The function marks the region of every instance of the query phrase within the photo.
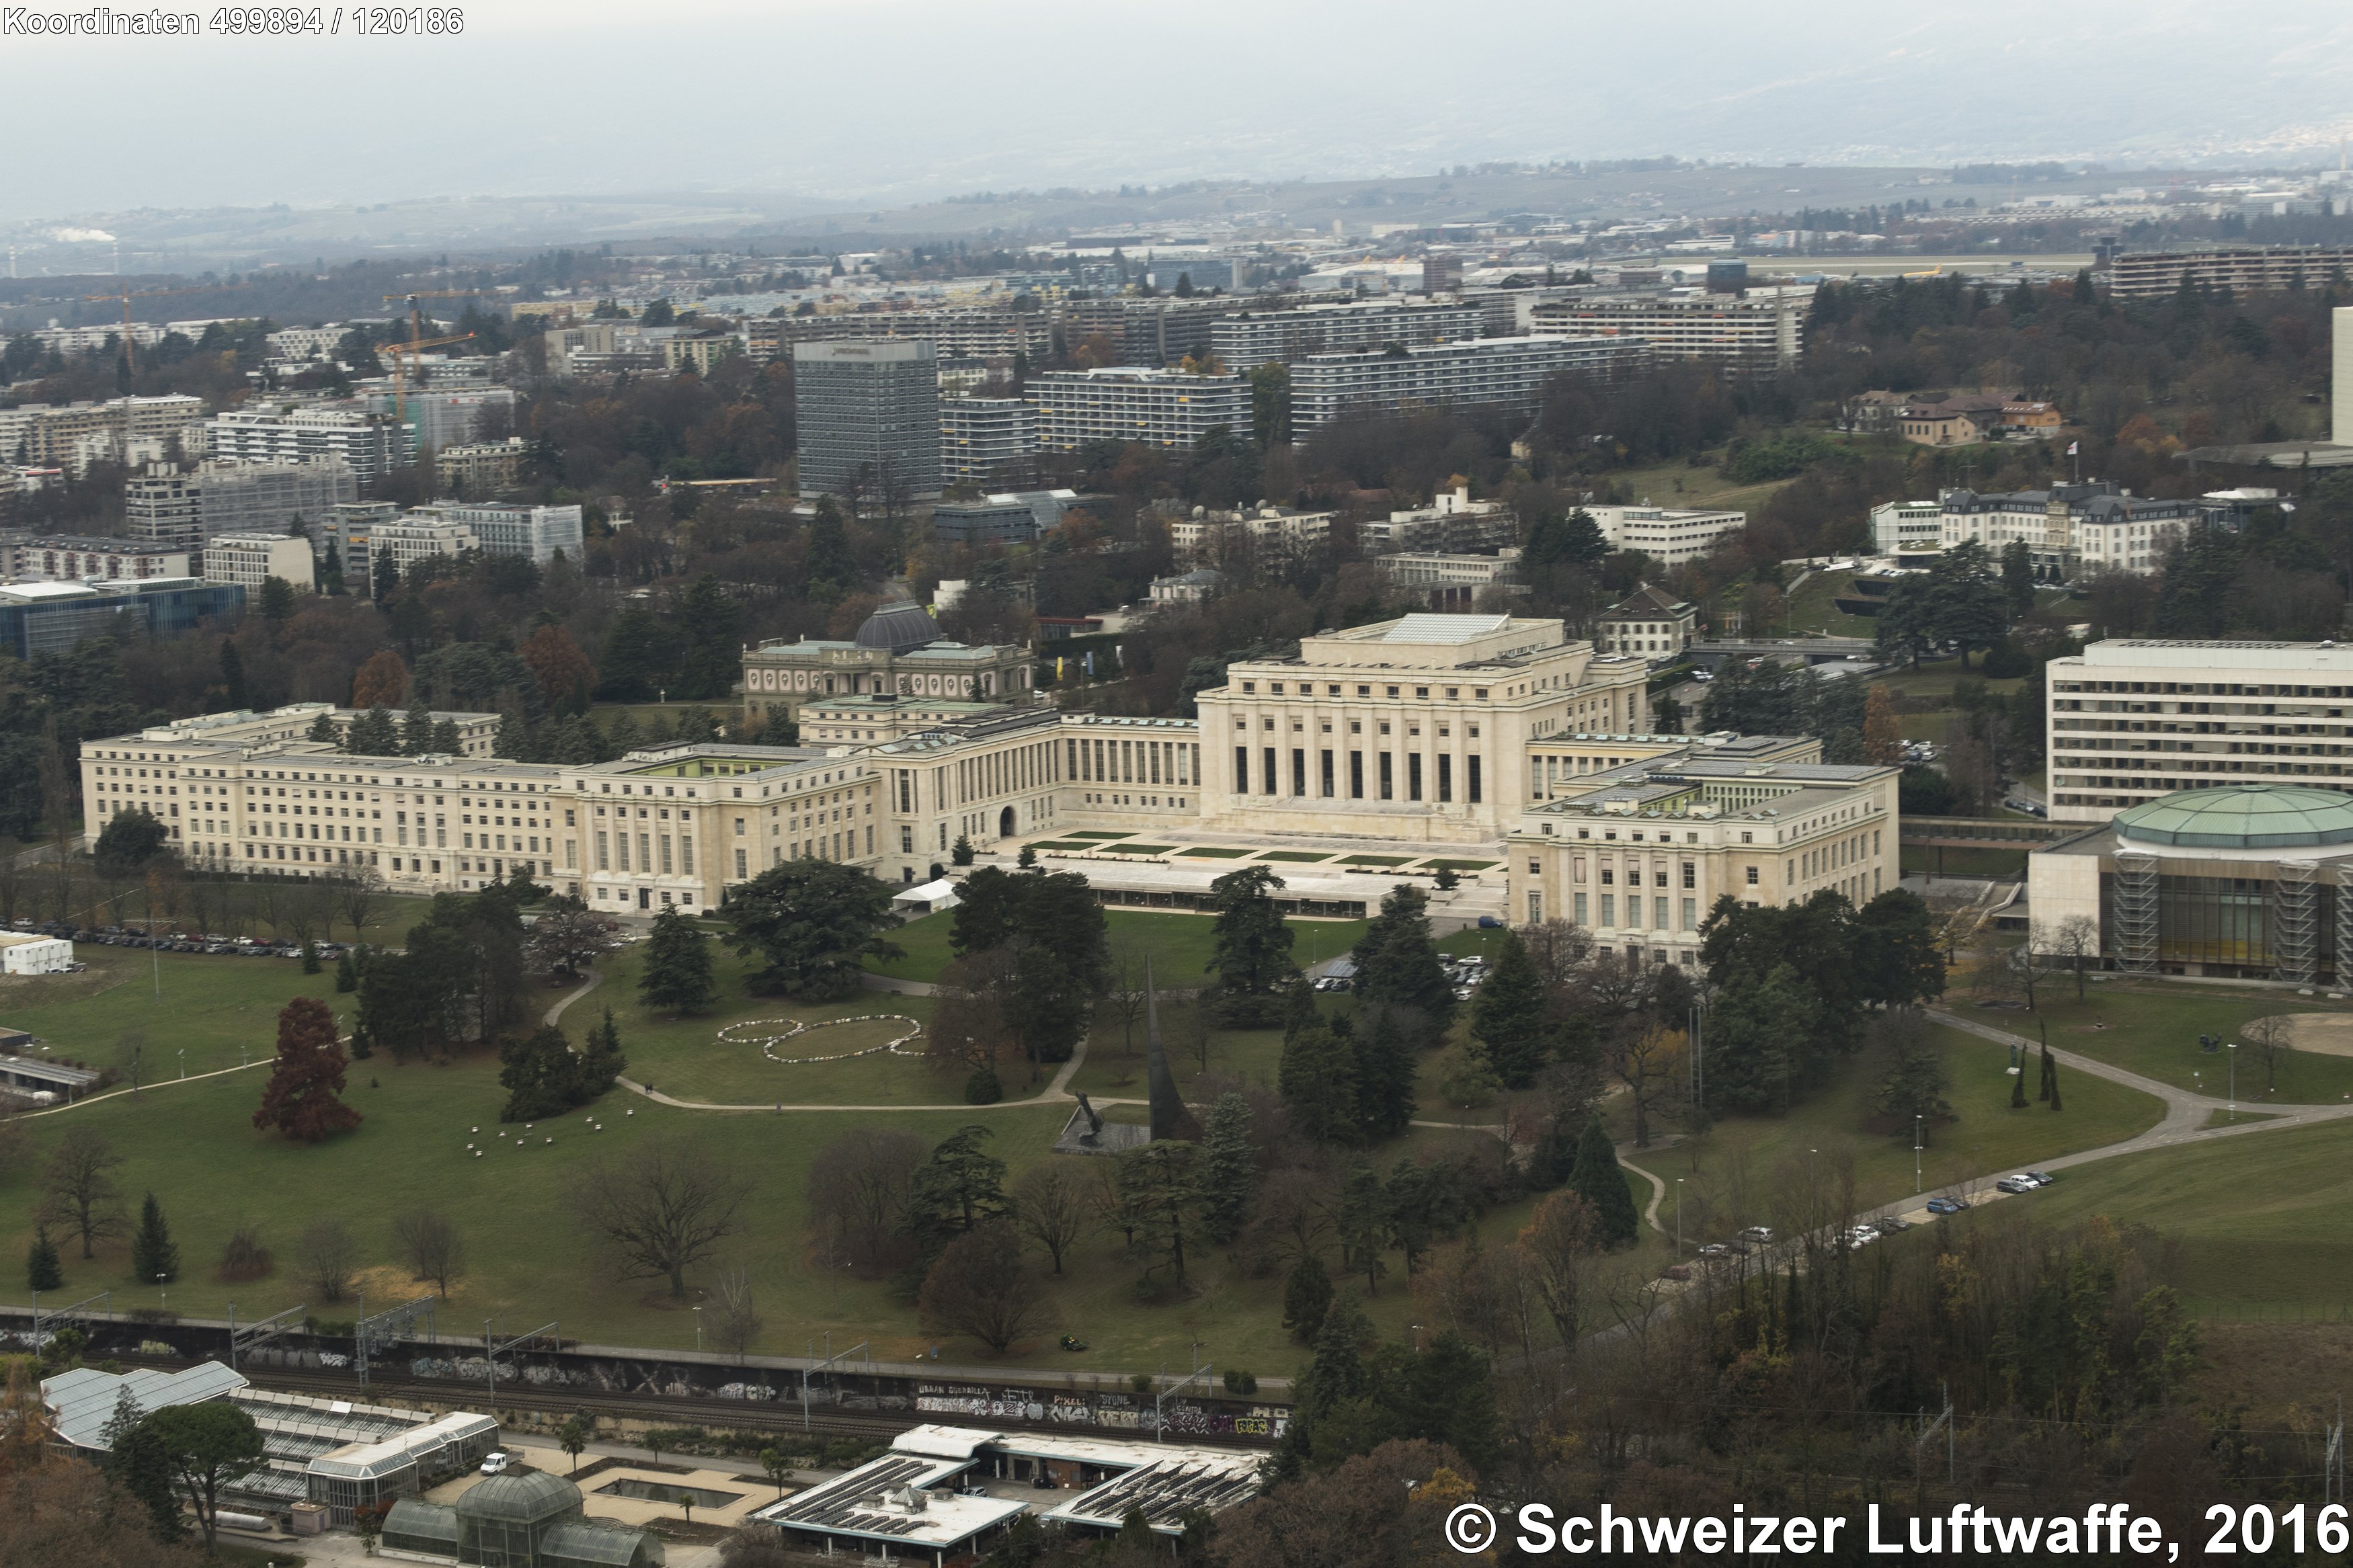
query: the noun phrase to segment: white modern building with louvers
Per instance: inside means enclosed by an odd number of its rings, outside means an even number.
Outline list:
[[[2178,791],[2270,782],[2342,791],[2353,790],[2353,645],[2316,642],[2105,639],[2047,665],[2047,752],[2051,818],[2059,822],[2105,823],[2119,811]]]

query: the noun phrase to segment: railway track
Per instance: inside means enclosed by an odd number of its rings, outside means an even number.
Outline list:
[[[451,1380],[372,1376],[364,1391],[352,1376],[248,1366],[242,1370],[256,1386],[318,1396],[397,1405],[506,1409],[568,1415],[582,1412],[610,1421],[630,1420],[728,1430],[859,1439],[882,1445],[913,1427],[934,1419],[1006,1429],[1071,1432],[1064,1424],[1004,1417],[938,1417],[921,1413],[860,1413],[811,1407],[805,1417],[798,1402],[725,1400],[645,1394],[539,1388],[523,1382],[499,1384],[494,1396],[486,1385]],[[1244,1448],[1266,1447],[1262,1441],[1218,1435],[1184,1434],[1178,1438],[1187,1445]],[[182,1364],[164,1358],[121,1357],[123,1363],[172,1370]]]

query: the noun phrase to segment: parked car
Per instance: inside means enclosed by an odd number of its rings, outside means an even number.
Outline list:
[[[1846,1238],[1850,1250],[1857,1250],[1880,1239],[1880,1233],[1874,1228],[1868,1226],[1855,1226],[1847,1233]]]
[[[512,1464],[512,1457],[505,1451],[492,1451],[485,1456],[480,1466],[480,1473],[485,1476],[491,1476],[504,1473]]]
[[[1876,1227],[1882,1235],[1890,1236],[1899,1234],[1912,1227],[1912,1223],[1896,1216],[1890,1215],[1876,1221]]]
[[[1718,1259],[1735,1256],[1733,1248],[1725,1244],[1713,1242],[1701,1245],[1696,1250],[1696,1256],[1704,1259]]]
[[[2030,1171],[2022,1173],[2040,1186],[2046,1186],[2053,1184],[2056,1178],[2050,1173],[2039,1171]]]
[[[1930,1200],[1926,1206],[1929,1213],[1936,1215],[1948,1215],[1961,1212],[1968,1206],[1960,1200],[1949,1197],[1938,1197]]]
[[[1664,1279],[1677,1281],[1687,1281],[1691,1277],[1690,1269],[1685,1266],[1679,1264],[1669,1264],[1662,1268],[1660,1277]]]
[[[1757,1245],[1766,1245],[1772,1242],[1775,1234],[1769,1226],[1751,1226],[1739,1232],[1740,1238]]]
[[[2018,1194],[2036,1190],[2040,1184],[2021,1173],[2004,1177],[1995,1183],[1997,1189],[2006,1194]]]
[[[1505,923],[1495,916],[1482,915],[1478,918],[1477,925],[1479,929],[1500,929]]]

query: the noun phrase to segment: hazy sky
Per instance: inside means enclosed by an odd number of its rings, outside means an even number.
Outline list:
[[[368,202],[432,195],[653,192],[681,187],[789,192],[845,203],[892,203],[965,190],[1197,178],[1393,175],[1488,158],[1678,155],[1868,163],[2052,156],[2161,161],[2329,157],[2353,116],[2353,8],[2340,0],[2276,0],[2261,7],[2204,0],[2077,0],[2050,7],[1915,7],[1862,0],[1637,5],[1505,0],[1486,6],[1233,0],[1149,6],[1000,1],[788,4],[499,0],[465,5],[462,36],[417,39],[338,37],[61,39],[0,37],[10,91],[10,175],[0,186],[0,218],[56,217],[144,206]]]

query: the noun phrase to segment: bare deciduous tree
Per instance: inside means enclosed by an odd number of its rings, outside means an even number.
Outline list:
[[[756,1341],[764,1321],[757,1314],[755,1295],[748,1268],[739,1262],[722,1268],[713,1286],[714,1308],[711,1328],[714,1343],[742,1359]]]
[[[386,890],[383,879],[373,867],[360,867],[330,885],[332,909],[352,930],[353,942],[363,940],[367,923],[386,901]]]
[[[611,1248],[625,1278],[666,1278],[674,1299],[686,1296],[685,1269],[707,1258],[737,1229],[741,1211],[754,1184],[751,1177],[706,1147],[687,1141],[668,1141],[649,1145],[617,1162],[596,1161],[586,1173],[576,1200],[582,1223]]]
[[[1513,1245],[1525,1259],[1534,1293],[1550,1317],[1565,1348],[1574,1352],[1584,1321],[1587,1295],[1594,1261],[1602,1249],[1599,1228],[1590,1206],[1578,1194],[1566,1191],[1551,1193],[1539,1202],[1528,1225]]]
[[[1093,1203],[1085,1176],[1070,1159],[1049,1159],[1027,1169],[1013,1186],[1012,1219],[1018,1232],[1049,1251],[1055,1275],[1062,1274],[1064,1254],[1093,1226]]]
[[[922,1322],[932,1331],[967,1333],[1000,1355],[1016,1342],[1050,1327],[1054,1320],[1051,1306],[1025,1268],[1018,1238],[1002,1220],[985,1224],[952,1240],[925,1277],[919,1305]]]
[[[818,1152],[810,1166],[807,1193],[813,1225],[852,1266],[873,1270],[886,1265],[895,1252],[914,1173],[930,1151],[923,1138],[909,1131],[861,1127],[839,1136]]]
[[[413,1279],[433,1282],[441,1297],[447,1299],[454,1283],[466,1273],[467,1251],[464,1240],[452,1219],[436,1211],[419,1208],[396,1215],[392,1228],[397,1255],[411,1270]]]
[[[2242,1046],[2263,1068],[2266,1094],[2275,1089],[2277,1070],[2292,1054],[2294,1047],[2294,1022],[2288,1015],[2275,1015],[2251,1021],[2239,1031]]]
[[[2100,942],[2098,923],[2088,916],[2077,914],[2054,921],[2035,921],[2031,924],[2027,946],[2040,961],[2073,970],[2078,1002],[2084,999],[2085,988],[2085,965],[2098,957]]]
[[[68,1131],[45,1170],[37,1221],[69,1229],[81,1239],[83,1258],[94,1258],[93,1242],[121,1235],[128,1226],[124,1201],[110,1173],[126,1162],[103,1134],[84,1126]]]
[[[321,1216],[306,1226],[296,1243],[295,1264],[303,1281],[328,1303],[340,1302],[350,1293],[359,1258],[358,1242],[349,1225],[336,1216]]]

